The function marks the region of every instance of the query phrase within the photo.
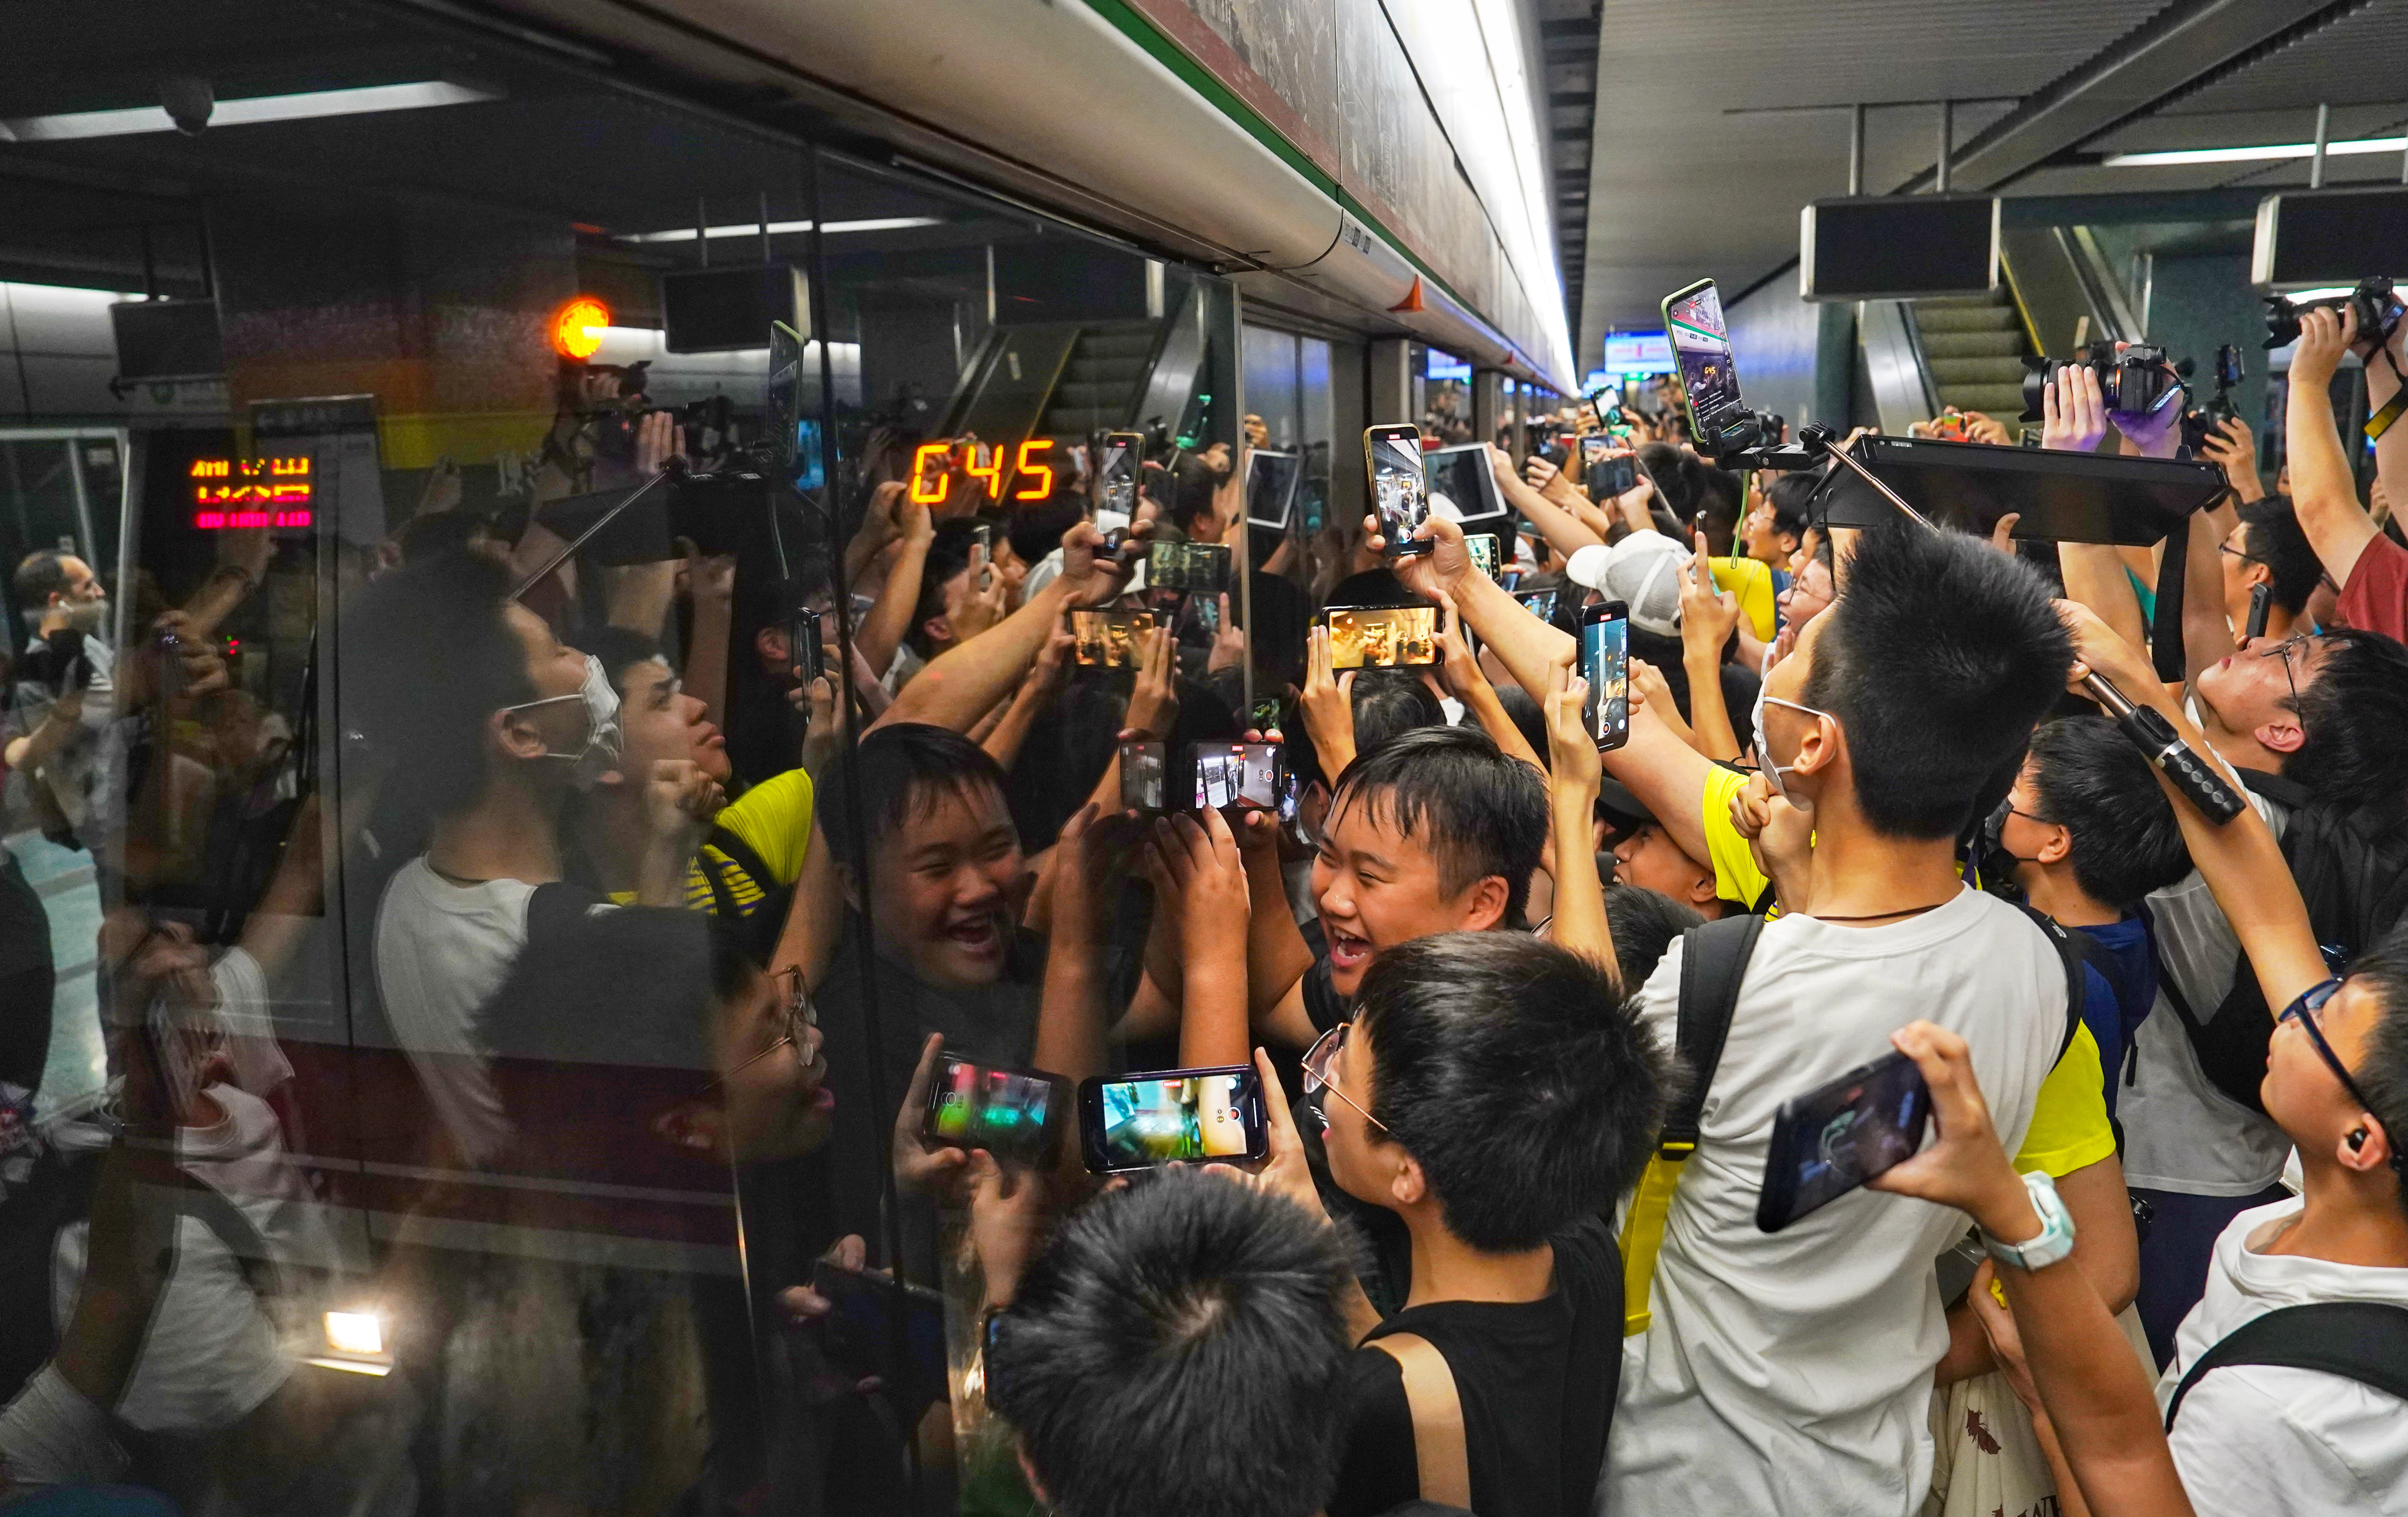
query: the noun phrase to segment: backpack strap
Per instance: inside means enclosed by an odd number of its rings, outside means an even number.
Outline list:
[[[752,847],[738,835],[723,825],[716,825],[704,840],[704,846],[717,850],[751,878],[766,900],[778,890],[779,884],[767,863]],[[705,866],[702,872],[711,881],[715,899],[721,894],[724,885],[718,871]],[[721,913],[732,919],[739,914],[730,897],[720,905]]]
[[[2085,970],[2087,956],[2081,943],[2087,941],[2086,935],[2070,932],[2049,916],[2024,903],[2016,902],[2017,907],[2041,929],[2059,956],[2066,980],[2067,994],[2066,1022],[2060,1044],[2051,1064],[2053,1069],[2070,1049],[2082,1023],[2086,995]]]
[[[1415,1334],[1398,1333],[1373,1338],[1369,1345],[1398,1360],[1413,1428],[1418,1492],[1423,1500],[1469,1509],[1470,1500],[1466,1432],[1456,1382],[1441,1352],[1425,1338]]]
[[[1728,1034],[1740,990],[1765,919],[1752,914],[1720,919],[1684,932],[1676,1044],[1681,1062],[1690,1081],[1668,1113],[1653,1157],[1633,1197],[1619,1243],[1625,1269],[1625,1337],[1644,1333],[1652,1320],[1649,1304],[1653,1270],[1681,1166],[1698,1146],[1703,1108]]]
[[[2169,1401],[2164,1423],[2169,1434],[2185,1397],[2204,1376],[2215,1368],[2249,1365],[2303,1368],[2345,1378],[2408,1401],[2408,1308],[2378,1302],[2335,1301],[2279,1308],[2251,1320],[2209,1348],[2189,1367]]]

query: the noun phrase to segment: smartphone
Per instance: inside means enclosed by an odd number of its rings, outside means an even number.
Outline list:
[[[1143,434],[1133,432],[1111,432],[1105,435],[1097,474],[1099,508],[1120,513],[1125,520],[1133,515],[1137,498],[1139,471],[1145,442]]]
[[[1227,545],[1182,541],[1168,541],[1149,544],[1147,575],[1149,586],[1168,590],[1217,594],[1228,589],[1233,551]]]
[[[1187,603],[1196,627],[1209,637],[1216,637],[1221,630],[1221,608],[1219,595],[1215,594],[1204,594],[1192,596]]]
[[[1600,751],[1621,748],[1628,738],[1627,642],[1627,604],[1609,601],[1586,607],[1582,613],[1580,639],[1581,673],[1588,687],[1584,716]]]
[[[1455,508],[1455,519],[1460,523],[1486,523],[1505,519],[1509,513],[1494,473],[1487,448],[1479,444],[1465,444],[1433,450],[1424,454],[1424,470],[1427,493],[1432,499],[1441,496]]]
[[[1495,534],[1468,535],[1465,541],[1475,569],[1492,580],[1500,581],[1500,538]]]
[[[1775,1232],[1912,1156],[1919,1148],[1930,1112],[1930,1097],[1918,1067],[1903,1052],[1894,1052],[1780,1106],[1771,1134],[1764,1186],[1759,1198],[1756,1224],[1765,1232]]]
[[[1327,607],[1322,620],[1329,634],[1333,669],[1437,665],[1438,608],[1426,605],[1407,607]]]
[[[1727,327],[1714,280],[1705,279],[1667,296],[1660,307],[1685,397],[1692,433],[1701,451],[1716,450],[1726,429],[1745,415]]]
[[[1152,611],[1073,609],[1068,613],[1075,641],[1074,661],[1081,665],[1113,667],[1134,667],[1140,660],[1139,639],[1152,631],[1156,622]]]
[[[1248,474],[1246,483],[1246,515],[1251,525],[1275,531],[1286,530],[1302,471],[1300,456],[1295,452],[1258,449],[1248,451]]]
[[[1193,809],[1199,812],[1209,807],[1231,813],[1244,809],[1269,810],[1284,819],[1293,813],[1296,798],[1281,747],[1270,743],[1198,742],[1188,747],[1188,766],[1195,775]]]
[[[921,1135],[929,1143],[964,1149],[985,1149],[1000,1159],[1037,1168],[1050,1162],[1060,1125],[1066,1081],[1043,1072],[982,1066],[944,1053],[923,1116]]]
[[[848,1268],[822,1258],[813,1265],[810,1289],[830,1303],[830,1311],[819,1321],[827,1357],[856,1380],[875,1375],[888,1381],[887,1393],[908,1407],[932,1403],[946,1394],[947,1371],[942,1295],[928,1287],[900,1282],[884,1274]]]
[[[1415,539],[1415,534],[1428,517],[1427,482],[1418,427],[1407,423],[1369,427],[1364,434],[1368,475],[1380,530],[1391,557],[1427,552],[1430,544]]]
[[[1618,451],[1614,438],[1598,434],[1583,438],[1584,486],[1592,501],[1600,503],[1635,488],[1638,482],[1635,459],[1626,451]]]
[[[2264,637],[2270,615],[2272,591],[2270,583],[2260,582],[2252,587],[2244,637],[2254,640]]]
[[[1541,621],[1552,623],[1555,620],[1558,603],[1559,590],[1551,588],[1516,594],[1515,599]]]
[[[1164,809],[1165,744],[1154,740],[1124,741],[1119,746],[1120,809],[1147,815],[1159,814]]]
[[[1252,1066],[1159,1071],[1116,1079],[1089,1078],[1078,1089],[1082,1156],[1091,1173],[1107,1174],[1143,1170],[1176,1162],[1259,1160],[1268,1154],[1268,1124],[1258,1075]]]
[[[801,680],[807,686],[825,674],[825,654],[823,639],[821,612],[806,607],[797,608],[790,622],[789,629],[792,645],[792,663],[799,668]]]
[[[982,523],[973,526],[969,564],[977,590],[982,594],[992,588],[991,552],[992,545],[992,527]]]

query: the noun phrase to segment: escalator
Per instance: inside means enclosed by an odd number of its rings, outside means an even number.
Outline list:
[[[1104,431],[1162,427],[1174,435],[1186,430],[1200,401],[1206,360],[1206,312],[1201,293],[1190,289],[1175,313],[1164,319],[997,325],[980,345],[947,408],[941,434],[1010,445],[1033,436],[1051,437],[1063,444],[1081,443]]]
[[[1862,418],[1896,434],[1949,408],[1985,413],[2015,429],[2022,408],[2021,386],[2028,359],[2068,359],[2084,344],[2143,337],[2128,294],[2086,226],[2046,226],[2007,230],[2000,238],[2001,286],[1986,296],[1864,302],[1858,306],[1857,336],[1863,382],[1874,414]]]

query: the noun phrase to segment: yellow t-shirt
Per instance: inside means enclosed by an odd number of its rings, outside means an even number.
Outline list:
[[[768,881],[756,880],[745,867],[716,845],[706,842],[689,864],[684,885],[684,904],[691,909],[715,913],[719,905],[706,868],[720,880],[740,916],[750,916],[771,889],[791,886],[799,877],[811,829],[815,793],[808,771],[798,767],[778,775],[749,790],[721,811],[716,823],[749,847],[770,874]],[[614,892],[611,898],[623,905],[634,901],[634,892]]]
[[[2033,1116],[2014,1162],[2019,1172],[2042,1170],[2057,1179],[2114,1153],[2114,1137],[2105,1106],[2103,1064],[2096,1039],[2085,1024],[2050,1071],[2036,1096]],[[1730,816],[1729,799],[1747,783],[1748,776],[1716,766],[1709,770],[1704,789],[1701,821],[1720,898],[1752,905],[1770,883]]]
[[[1747,557],[1712,557],[1708,562],[1717,589],[1735,594],[1757,641],[1770,643],[1776,634],[1775,595],[1770,565]]]

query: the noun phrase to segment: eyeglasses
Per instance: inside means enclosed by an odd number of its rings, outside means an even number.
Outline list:
[[[2318,1054],[2350,1097],[2362,1109],[2372,1111],[2372,1104],[2321,1031],[2317,1015],[2343,985],[2343,980],[2335,977],[2315,985],[2292,1001],[2278,1017],[2278,1023],[2296,1020]]]
[[[799,966],[790,966],[776,972],[772,978],[778,988],[780,1006],[777,1015],[780,1036],[759,1051],[734,1066],[713,1082],[714,1086],[786,1047],[793,1045],[809,1063],[808,1033],[816,1027],[816,1012]]]
[[[2291,707],[2296,712],[2300,700],[2292,654],[2295,649],[2302,650],[2313,641],[2313,634],[2298,633],[2285,638],[2272,647],[2258,651],[2259,657],[2277,657],[2281,659],[2289,688]]]
[[[2263,564],[2264,560],[2228,544],[2218,544],[2218,550],[2220,553],[2239,558],[2245,563],[2256,564]]]
[[[1331,1074],[1352,1022],[1332,1027],[1320,1037],[1304,1054],[1302,1061],[1302,1088],[1307,1095],[1315,1095],[1325,1091],[1335,1095],[1383,1133],[1388,1131],[1385,1125],[1336,1085]],[[1312,1108],[1320,1125],[1326,1131],[1329,1125],[1326,1111],[1317,1104]]]

